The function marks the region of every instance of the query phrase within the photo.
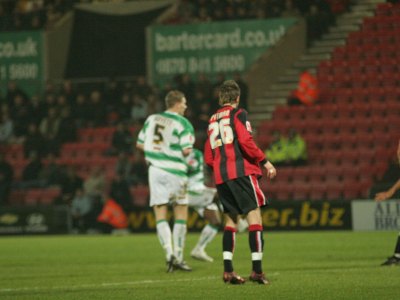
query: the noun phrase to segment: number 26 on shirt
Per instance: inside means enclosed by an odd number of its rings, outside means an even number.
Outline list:
[[[233,141],[233,131],[230,125],[230,120],[229,118],[225,118],[211,123],[210,122],[208,129],[210,133],[210,144],[212,149],[214,149],[223,145],[224,144],[231,144]]]

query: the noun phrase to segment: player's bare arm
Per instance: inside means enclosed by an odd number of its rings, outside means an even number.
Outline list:
[[[375,201],[379,202],[382,201],[386,200],[393,196],[395,192],[399,189],[400,189],[400,178],[391,188],[386,191],[381,192],[376,194],[375,199]]]
[[[144,151],[144,145],[142,144],[137,143],[136,146],[136,148],[142,151]]]

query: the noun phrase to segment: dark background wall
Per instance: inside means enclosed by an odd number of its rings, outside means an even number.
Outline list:
[[[145,34],[145,28],[166,8],[159,8],[154,10],[148,11],[142,13],[129,15],[109,15],[90,12],[77,9],[75,15],[65,75],[66,78],[99,77],[128,76],[141,75],[145,74],[146,67]]]

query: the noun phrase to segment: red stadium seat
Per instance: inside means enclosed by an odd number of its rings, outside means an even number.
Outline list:
[[[344,183],[338,182],[328,182],[326,188],[326,199],[329,200],[338,200],[342,199],[343,189],[344,189],[343,184]]]
[[[326,191],[327,189],[325,184],[317,183],[313,184],[311,184],[310,195],[310,200],[326,200]]]

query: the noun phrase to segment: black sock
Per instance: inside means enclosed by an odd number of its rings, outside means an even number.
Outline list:
[[[394,253],[398,255],[400,255],[400,233],[397,239],[397,243],[396,244]]]
[[[262,229],[262,225],[254,224],[249,226],[249,244],[252,255],[252,269],[254,272],[259,274],[262,273],[262,258],[264,242],[263,238]]]
[[[233,272],[233,266],[232,261],[235,244],[235,239],[236,229],[231,227],[225,227],[223,234],[223,248],[224,268],[224,272]]]

